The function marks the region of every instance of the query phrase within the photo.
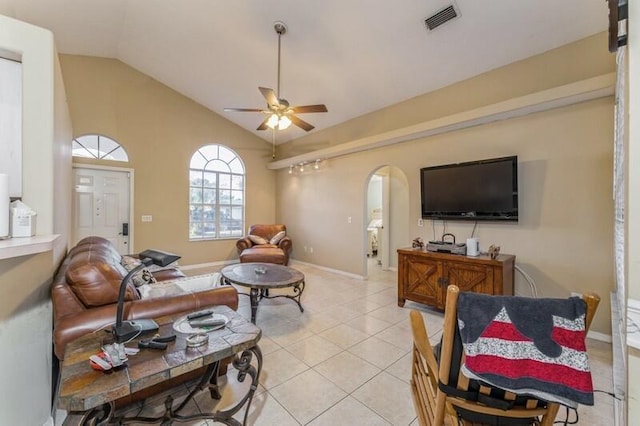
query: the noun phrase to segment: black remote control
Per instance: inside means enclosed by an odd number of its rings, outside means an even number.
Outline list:
[[[212,327],[221,326],[225,324],[227,322],[223,319],[219,319],[209,318],[207,319],[200,319],[193,321],[189,321],[189,325],[192,327],[197,327],[195,328],[204,327]]]
[[[197,312],[187,315],[187,319],[190,320],[203,317],[212,315],[214,311],[210,310],[206,310],[204,311]]]

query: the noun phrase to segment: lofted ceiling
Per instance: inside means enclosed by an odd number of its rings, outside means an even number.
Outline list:
[[[326,104],[329,113],[304,114],[299,117],[315,125],[317,131],[507,64],[560,46],[605,30],[607,26],[607,6],[604,0],[332,0],[311,1],[286,0],[0,0],[0,13],[52,30],[59,53],[115,58],[148,75],[270,142],[271,131],[255,131],[264,117],[259,113],[223,112],[224,107],[262,108],[267,106],[257,86],[277,88],[277,36],[273,27],[275,21],[283,21],[289,30],[282,38],[281,96],[293,105]],[[430,32],[425,29],[424,19],[454,2],[461,16]],[[292,126],[276,135],[279,144],[305,135],[304,131]]]

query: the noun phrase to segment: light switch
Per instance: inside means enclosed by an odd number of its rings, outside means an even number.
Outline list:
[[[141,217],[141,221],[144,222],[152,222],[153,218],[152,219],[152,215],[142,215]]]

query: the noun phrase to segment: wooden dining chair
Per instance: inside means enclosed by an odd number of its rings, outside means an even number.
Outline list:
[[[414,405],[420,426],[434,426],[435,412],[435,401],[437,389],[438,368],[432,347],[428,339],[422,315],[417,310],[410,310],[410,321],[413,337],[411,388]],[[450,405],[445,415],[445,424],[452,426],[458,424],[456,413]]]
[[[507,417],[522,419],[533,419],[543,426],[552,426],[560,405],[552,402],[547,402],[501,390],[500,395],[511,408],[505,409],[488,406],[480,402],[470,400],[445,392],[434,383],[434,365],[436,361],[428,341],[424,339],[426,344],[413,345],[420,347],[419,351],[431,354],[425,357],[431,366],[428,370],[430,374],[429,378],[430,390],[436,389],[435,405],[432,423],[426,420],[420,424],[431,425],[442,425],[450,422],[452,407],[489,416]],[[439,359],[438,374],[439,381],[446,388],[450,381],[450,372],[453,363],[454,343],[457,325],[457,310],[459,289],[453,285],[448,287],[447,292],[441,351]],[[596,294],[585,294],[582,299],[586,302],[585,331],[588,331],[600,299]],[[464,392],[469,389],[470,379],[459,372],[456,389]],[[496,389],[488,386],[480,385],[479,393],[496,398]],[[431,411],[431,408],[423,410],[426,418]],[[462,354],[459,366],[464,362],[464,354]],[[412,327],[415,315],[411,314]],[[425,400],[431,404],[428,396]],[[421,399],[419,403],[424,404]]]

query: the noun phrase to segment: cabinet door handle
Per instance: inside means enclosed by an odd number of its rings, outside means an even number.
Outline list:
[[[443,281],[442,277],[438,277],[437,282],[438,285],[441,286],[443,285]]]

